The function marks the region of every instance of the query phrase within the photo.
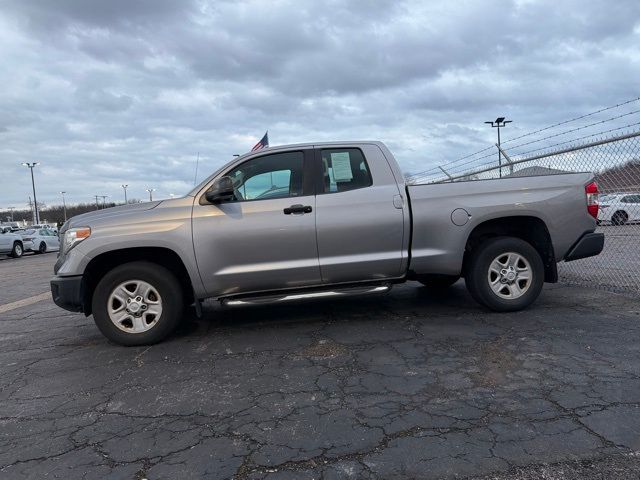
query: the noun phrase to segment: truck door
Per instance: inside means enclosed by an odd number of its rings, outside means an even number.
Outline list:
[[[214,205],[208,204],[204,198],[195,200],[192,221],[194,247],[198,268],[206,291],[214,297],[238,293],[307,286],[321,283],[315,230],[315,200],[313,178],[310,171],[313,167],[313,149],[304,150],[268,153],[233,166],[222,175],[232,177],[234,185],[234,197],[231,201]]]
[[[403,203],[398,186],[386,159],[377,145],[363,145],[362,148],[338,147],[316,149],[316,166],[318,174],[316,205],[316,224],[321,275],[324,283],[335,283],[385,279],[403,276],[403,241],[405,216]]]

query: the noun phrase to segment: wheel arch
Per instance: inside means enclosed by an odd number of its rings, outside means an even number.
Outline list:
[[[541,256],[543,262],[545,274],[545,282],[555,283],[558,279],[557,266],[554,249],[546,223],[538,217],[528,216],[510,216],[491,219],[478,224],[470,233],[465,244],[463,263],[463,273],[469,257],[472,251],[489,238],[508,236],[519,238],[531,244]]]
[[[84,270],[82,286],[82,310],[88,317],[92,312],[92,301],[95,288],[105,273],[120,265],[136,261],[147,261],[165,267],[175,275],[182,288],[183,295],[186,306],[194,302],[193,284],[183,260],[175,251],[165,247],[131,247],[104,252],[91,259]]]

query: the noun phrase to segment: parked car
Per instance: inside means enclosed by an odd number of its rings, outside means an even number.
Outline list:
[[[380,142],[359,143],[319,143],[277,147],[249,153],[222,167],[185,197],[101,210],[73,217],[61,228],[62,246],[51,283],[53,301],[64,309],[92,314],[100,331],[114,342],[125,345],[151,344],[165,338],[183,317],[183,306],[193,304],[199,314],[201,299],[216,298],[227,306],[389,291],[393,284],[415,279],[430,288],[445,288],[463,276],[470,293],[479,303],[495,311],[515,311],[527,307],[538,297],[544,282],[557,282],[557,262],[576,260],[601,253],[605,236],[595,232],[598,190],[591,174],[583,173],[408,186],[391,152]]]
[[[604,194],[600,196],[600,207],[598,217],[598,223],[610,223],[613,225],[622,225],[640,221],[640,193],[613,193],[611,194]]]
[[[4,228],[0,228],[0,254],[5,254],[12,257],[17,258],[21,257],[24,252],[24,243],[22,237]]]
[[[12,231],[18,230],[20,228],[18,223],[16,222],[5,222],[1,224],[0,223],[0,227],[5,228],[5,229],[8,228]]]
[[[33,225],[29,228],[36,229],[47,229],[52,231],[57,234],[59,232],[58,231],[57,227],[47,224],[35,224],[37,225]]]
[[[32,244],[30,250],[36,253],[45,253],[49,251],[56,251],[60,249],[60,244],[58,235],[50,229],[45,228],[35,229],[30,228],[24,231],[23,236],[25,242],[31,242]]]

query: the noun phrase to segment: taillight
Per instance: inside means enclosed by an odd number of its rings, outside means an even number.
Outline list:
[[[598,201],[599,193],[598,186],[596,182],[592,182],[585,186],[585,191],[587,203],[587,208],[588,212],[593,218],[597,219],[599,206],[598,205]]]

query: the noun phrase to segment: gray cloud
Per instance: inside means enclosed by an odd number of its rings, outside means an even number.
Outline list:
[[[41,161],[36,171],[40,199],[50,204],[58,201],[57,191],[65,189],[71,202],[88,201],[97,193],[121,198],[121,182],[130,184],[130,195],[144,199],[148,185],[157,189],[159,196],[185,191],[193,181],[196,153],[201,152],[201,178],[237,153],[246,152],[268,127],[273,144],[318,140],[374,138],[388,142],[406,171],[417,171],[489,145],[495,133],[481,123],[502,113],[515,120],[509,131],[514,135],[639,95],[636,80],[640,71],[640,4],[636,1],[559,2],[526,0],[475,2],[363,1],[296,2],[174,1],[7,0],[0,14],[0,42],[3,94],[0,98],[0,165],[4,180],[0,192],[0,206],[23,206],[31,190],[27,170],[19,166],[22,161]]]

